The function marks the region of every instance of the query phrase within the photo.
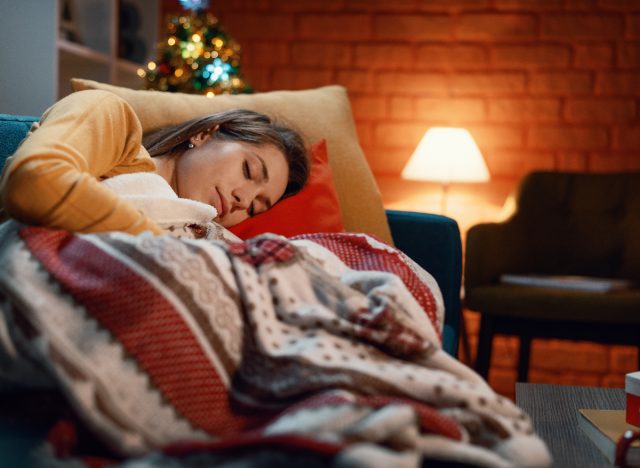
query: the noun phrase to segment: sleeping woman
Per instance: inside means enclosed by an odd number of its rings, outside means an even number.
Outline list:
[[[72,93],[48,109],[12,157],[7,160],[0,182],[1,203],[6,215],[28,224],[81,232],[121,231],[133,234],[149,231],[159,235],[165,232],[159,225],[100,181],[121,174],[141,172],[154,172],[166,180],[178,197],[190,199],[213,206],[217,214],[215,221],[226,227],[234,225],[249,217],[267,210],[281,199],[297,193],[306,182],[309,172],[308,157],[301,137],[294,130],[271,121],[266,115],[246,110],[229,110],[194,119],[178,125],[157,130],[143,138],[141,124],[129,104],[113,93],[95,90]]]

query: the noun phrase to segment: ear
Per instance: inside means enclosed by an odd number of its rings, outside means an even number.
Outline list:
[[[192,144],[196,147],[202,144],[207,141],[211,137],[211,133],[208,131],[203,131],[191,136],[189,140],[191,144]]]
[[[205,131],[200,132],[192,136],[189,140],[192,145],[197,146],[207,141],[210,138],[214,136],[215,132],[219,129],[219,124]]]

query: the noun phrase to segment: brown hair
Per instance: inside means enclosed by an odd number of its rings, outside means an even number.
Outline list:
[[[305,184],[309,176],[310,168],[309,158],[303,141],[298,132],[286,126],[275,122],[265,115],[254,111],[239,109],[232,109],[192,119],[180,124],[159,129],[154,131],[143,137],[143,145],[149,152],[152,157],[167,154],[179,156],[188,148],[191,137],[201,132],[208,132],[217,127],[214,137],[224,140],[239,141],[255,145],[261,145],[270,144],[281,150],[287,161],[289,172],[288,182],[282,199],[299,192]]]

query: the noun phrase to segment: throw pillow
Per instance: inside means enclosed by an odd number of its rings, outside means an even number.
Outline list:
[[[246,239],[265,232],[271,232],[283,235],[288,237],[305,233],[340,232],[344,231],[340,208],[333,180],[332,171],[328,159],[326,140],[323,139],[311,146],[311,152],[312,167],[308,183],[300,193],[280,201],[267,211],[228,229],[241,238]]]
[[[210,98],[203,96],[132,89],[81,79],[72,79],[72,88],[76,91],[99,89],[110,91],[125,99],[133,108],[140,120],[145,131],[181,122],[199,116],[232,108],[244,108],[262,112],[299,130],[308,146],[326,137],[337,196],[339,201],[346,231],[373,234],[382,240],[393,243],[378,188],[359,144],[348,97],[345,88],[341,86],[328,86],[316,89],[296,91],[276,91],[252,94],[221,95]]]

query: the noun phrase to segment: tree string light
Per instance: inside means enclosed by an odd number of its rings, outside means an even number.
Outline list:
[[[205,11],[208,5],[208,0],[180,0],[181,5],[188,11],[188,15],[173,16],[168,19],[165,39],[158,45],[158,55],[156,60],[148,63],[147,68],[138,70],[138,75],[145,79],[147,89],[202,94],[209,96],[226,93],[238,94],[252,92],[251,88],[243,79],[240,72],[240,46],[232,38],[228,36],[220,25],[218,19],[210,13]]]

